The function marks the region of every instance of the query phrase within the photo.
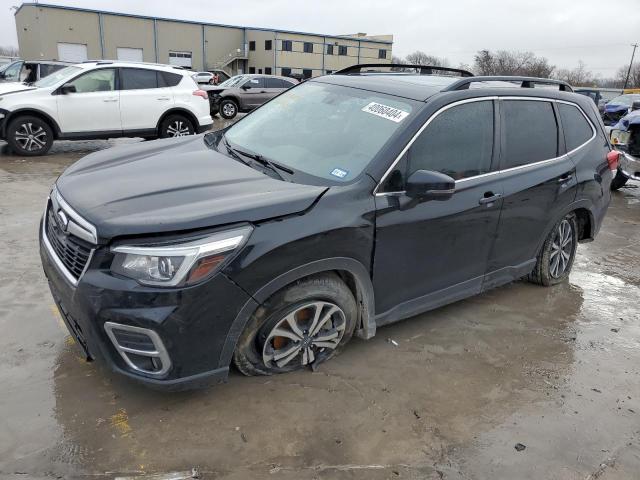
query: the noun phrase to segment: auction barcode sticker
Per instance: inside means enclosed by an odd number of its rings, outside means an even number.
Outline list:
[[[397,123],[401,122],[410,113],[400,109],[388,106],[374,102],[371,102],[362,109],[362,111],[387,119]]]

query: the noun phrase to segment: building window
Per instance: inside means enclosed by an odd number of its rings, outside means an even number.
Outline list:
[[[257,73],[255,71],[255,67],[249,67],[249,74],[253,74]]]
[[[343,45],[339,45],[338,48],[338,55],[345,56],[347,55],[347,46]]]
[[[251,51],[255,51],[256,47],[256,42],[254,41],[250,41],[249,44],[249,50]]]
[[[286,77],[291,75],[291,68],[283,67],[281,69],[281,75]]]
[[[302,74],[303,72],[303,77],[307,79],[312,77],[312,70],[310,69],[303,69]]]
[[[290,40],[282,40],[282,51],[292,51],[292,41]]]
[[[334,53],[334,45],[330,44],[331,45],[327,45],[326,51],[327,55],[333,55]]]
[[[262,74],[262,69],[258,69],[258,74]]]
[[[381,59],[386,59],[387,57],[387,50],[385,49],[379,49],[378,54],[378,58]]]
[[[333,70],[326,70],[326,74],[329,75],[333,73]]]
[[[309,42],[304,42],[304,52],[307,53],[313,53],[313,43]]]
[[[272,74],[272,68],[270,67],[265,67],[265,74],[269,75]]]
[[[272,40],[265,40],[265,50],[272,50]]]

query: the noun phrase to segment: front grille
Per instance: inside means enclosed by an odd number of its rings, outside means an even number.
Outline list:
[[[55,214],[51,203],[49,203],[45,220],[45,230],[47,238],[55,254],[73,277],[78,280],[84,271],[92,252],[92,246],[87,242],[64,231],[63,227]]]

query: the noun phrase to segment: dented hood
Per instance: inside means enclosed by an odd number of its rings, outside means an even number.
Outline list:
[[[204,228],[239,222],[253,222],[301,212],[312,206],[314,202],[328,188],[286,182],[278,180],[207,147],[201,135],[188,137],[145,142],[105,150],[88,155],[67,169],[57,181],[58,191],[70,206],[95,226],[102,242],[118,236],[147,234]]]

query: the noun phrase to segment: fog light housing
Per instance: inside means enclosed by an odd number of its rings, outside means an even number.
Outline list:
[[[125,362],[132,370],[148,375],[155,376],[163,376],[170,370],[171,366],[170,358],[162,341],[157,333],[150,329],[120,324],[113,322],[105,322],[104,327],[107,334],[114,346]]]

